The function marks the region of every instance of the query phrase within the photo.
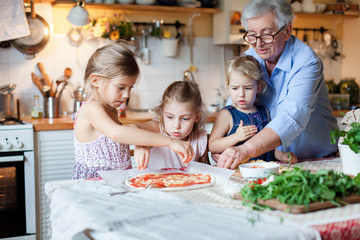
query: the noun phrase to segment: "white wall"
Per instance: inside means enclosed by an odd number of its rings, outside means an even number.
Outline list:
[[[32,82],[31,76],[31,72],[39,74],[36,64],[42,62],[48,74],[54,81],[62,75],[66,67],[72,68],[73,72],[70,82],[74,87],[81,86],[83,81],[83,75],[86,65],[88,59],[95,49],[103,45],[103,41],[98,42],[92,41],[89,42],[85,41],[78,47],[72,45],[65,34],[52,34],[48,45],[31,60],[25,59],[22,53],[12,47],[6,49],[0,48],[0,85],[14,82],[17,86],[14,92],[15,98],[20,98],[21,102],[21,111],[22,115],[29,115],[33,99],[33,95],[40,95],[40,93]],[[141,78],[139,82],[135,87],[131,94],[131,106],[138,108],[151,108],[157,105],[164,90],[171,82],[178,80],[182,80],[182,72],[189,68],[190,64],[190,49],[186,44],[180,47],[177,57],[171,58],[164,56],[161,39],[153,38],[149,38],[148,43],[151,53],[151,61],[149,65],[139,64],[141,69]],[[216,89],[220,87],[222,72],[221,68],[224,56],[223,52],[224,48],[220,46],[213,45],[212,38],[195,38],[194,55],[194,65],[199,69],[194,75],[201,89],[204,102],[208,105],[215,103]],[[51,5],[47,4],[36,4],[36,13],[43,17],[49,24],[52,28],[52,16]],[[71,88],[63,93],[62,101],[63,111],[73,112],[73,101],[69,93]],[[227,50],[227,55],[231,54],[231,51]],[[134,45],[129,47],[134,49]]]
[[[357,83],[360,84],[360,49],[359,45],[360,37],[360,17],[355,19],[350,19],[345,21],[344,26],[344,42],[343,53],[345,56],[342,62],[342,71],[344,77],[355,77]]]

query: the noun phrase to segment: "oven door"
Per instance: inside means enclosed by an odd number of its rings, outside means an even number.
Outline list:
[[[0,238],[10,237],[21,236],[26,234],[26,221],[25,198],[24,164],[24,155],[5,155],[1,154],[0,157]]]

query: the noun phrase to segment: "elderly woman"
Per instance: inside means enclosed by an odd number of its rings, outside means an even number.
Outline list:
[[[244,7],[241,21],[247,31],[244,38],[252,47],[244,53],[253,56],[258,60],[262,68],[265,79],[268,85],[267,91],[263,99],[263,103],[270,111],[271,122],[262,130],[242,145],[226,149],[218,159],[218,166],[233,169],[243,162],[253,157],[274,149],[293,152],[299,159],[303,159],[324,157],[333,154],[337,151],[337,145],[330,145],[330,131],[338,127],[336,119],[332,115],[332,111],[324,79],[322,62],[312,49],[292,35],[292,24],[294,17],[290,4],[285,0],[252,0]]]

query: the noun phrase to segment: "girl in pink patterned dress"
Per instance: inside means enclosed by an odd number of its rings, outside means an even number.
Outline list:
[[[148,146],[168,147],[175,151],[181,158],[184,163],[188,162],[193,158],[194,154],[192,147],[188,142],[182,141],[159,134],[127,126],[123,126],[119,120],[117,109],[129,96],[131,89],[136,82],[139,76],[139,68],[134,53],[130,50],[122,43],[116,43],[100,48],[90,57],[85,73],[85,86],[90,96],[86,102],[82,105],[77,114],[74,124],[74,139],[76,163],[74,168],[73,179],[90,178],[99,177],[97,171],[104,170],[127,169],[132,168],[129,151],[129,144]]]
[[[198,85],[193,81],[177,81],[168,86],[164,93],[161,103],[155,110],[157,117],[155,120],[136,125],[137,127],[172,137],[174,139],[184,140],[191,144],[195,154],[192,161],[208,163],[207,146],[207,134],[204,129],[205,117],[201,95]],[[171,168],[181,168],[185,166],[177,154],[168,148],[160,147],[155,147],[151,148],[147,147],[135,146],[135,154],[138,168],[143,169],[148,168],[152,169]]]

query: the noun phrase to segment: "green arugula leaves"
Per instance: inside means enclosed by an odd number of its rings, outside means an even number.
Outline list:
[[[327,170],[323,169],[313,173],[309,170],[305,170],[296,166],[292,171],[285,171],[280,175],[274,175],[274,180],[267,185],[263,185],[251,183],[243,187],[240,192],[244,200],[244,204],[249,206],[249,202],[255,205],[255,209],[261,209],[257,202],[258,199],[267,200],[272,199],[276,199],[285,204],[292,205],[303,205],[307,208],[310,203],[319,202],[330,201],[335,205],[340,206],[340,199],[344,198],[350,195],[360,195],[360,173],[354,179],[347,175],[333,170]]]

